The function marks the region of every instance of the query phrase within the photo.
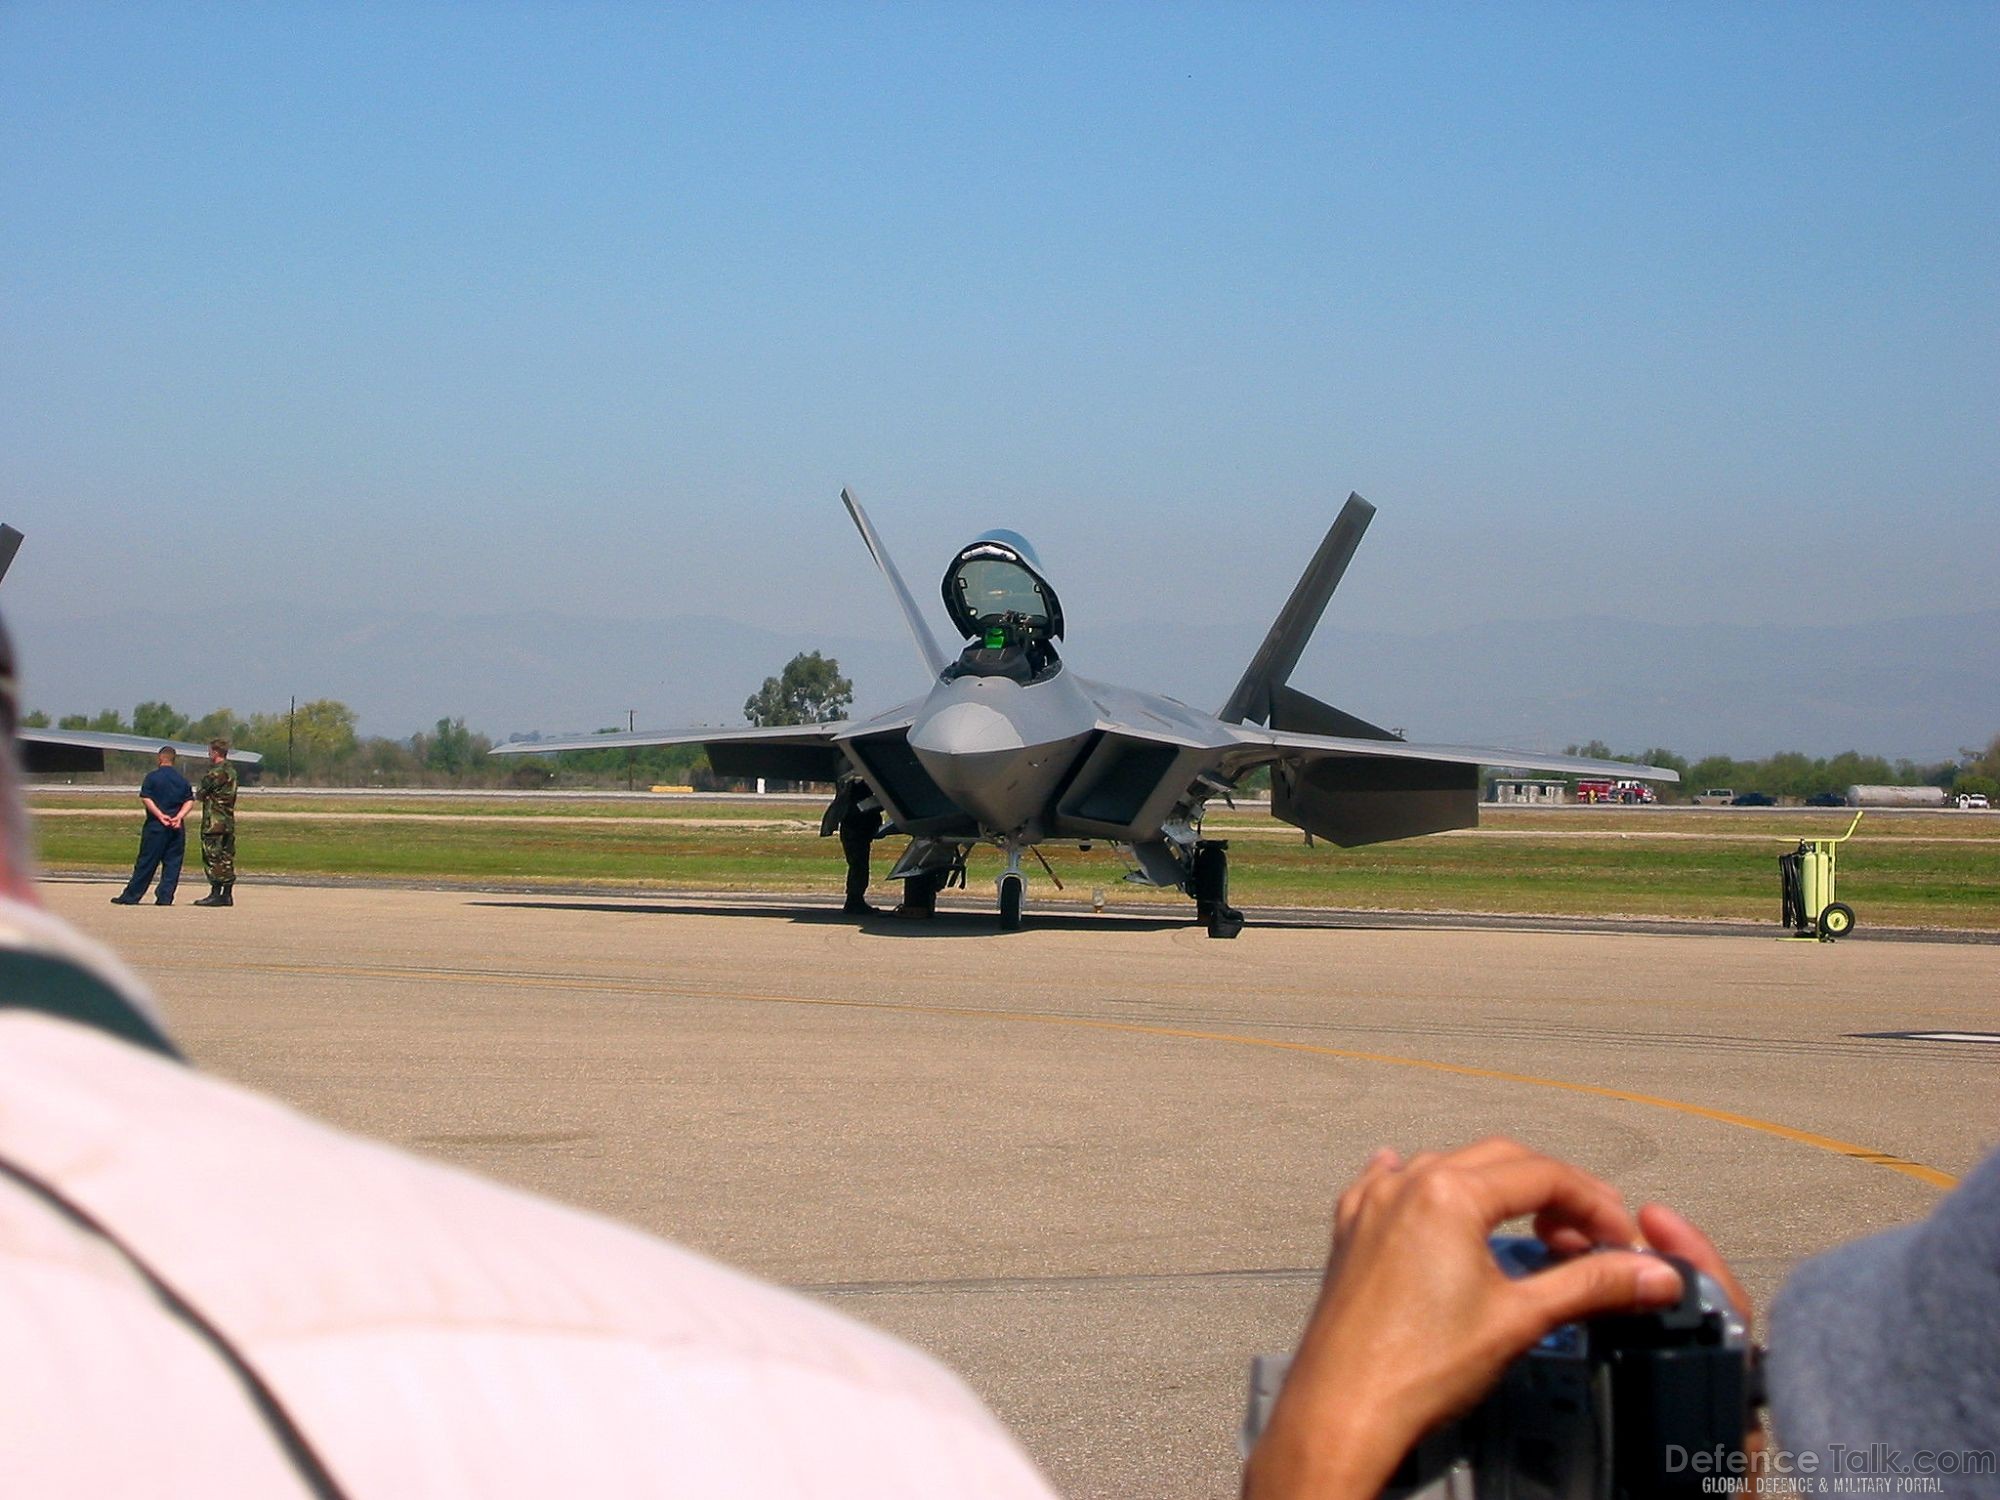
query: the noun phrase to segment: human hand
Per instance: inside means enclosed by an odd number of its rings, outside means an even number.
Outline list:
[[[1597,1245],[1639,1246],[1642,1231],[1614,1188],[1581,1169],[1495,1138],[1451,1153],[1419,1155],[1405,1164],[1394,1151],[1380,1150],[1339,1201],[1327,1276],[1269,1423],[1245,1469],[1245,1500],[1375,1496],[1408,1450],[1431,1428],[1474,1405],[1513,1360],[1562,1323],[1607,1313],[1646,1310],[1674,1303],[1682,1291],[1680,1274],[1657,1258],[1621,1252],[1579,1254]],[[1486,1239],[1502,1222],[1527,1214],[1551,1250],[1576,1257],[1527,1278],[1512,1280],[1495,1264]],[[1718,1266],[1721,1259],[1692,1226],[1662,1208],[1653,1223],[1681,1255],[1695,1241]]]
[[[1730,1267],[1704,1232],[1667,1205],[1654,1203],[1642,1207],[1637,1217],[1648,1246],[1659,1254],[1679,1257],[1716,1280],[1745,1321],[1746,1329],[1754,1331],[1754,1309],[1748,1295]]]

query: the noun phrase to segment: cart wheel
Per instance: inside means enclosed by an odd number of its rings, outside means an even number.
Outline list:
[[[1855,923],[1854,911],[1842,902],[1829,904],[1820,914],[1817,923],[1818,935],[1823,939],[1831,940],[1843,937],[1852,931]]]

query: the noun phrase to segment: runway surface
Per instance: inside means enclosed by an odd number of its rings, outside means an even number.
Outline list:
[[[1252,927],[1236,942],[1213,942],[1178,918],[1061,916],[997,935],[988,916],[945,916],[929,928],[847,920],[819,906],[454,891],[245,886],[233,911],[109,907],[112,882],[56,881],[46,889],[55,910],[118,947],[159,990],[177,1037],[199,1063],[345,1125],[637,1224],[809,1293],[928,1348],[962,1371],[1068,1496],[1231,1495],[1243,1373],[1251,1353],[1287,1347],[1311,1301],[1333,1194],[1378,1143],[1421,1149],[1503,1132],[1580,1161],[1643,1199],[1671,1201],[1711,1230],[1761,1302],[1799,1255],[1920,1214],[2000,1136],[2000,1045],[1867,1036],[1889,1031],[2000,1032],[2000,952],[1988,944],[1787,943],[1763,933]]]

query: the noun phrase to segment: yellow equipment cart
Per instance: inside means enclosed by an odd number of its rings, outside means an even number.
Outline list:
[[[1851,932],[1855,923],[1853,908],[1835,899],[1837,847],[1852,837],[1863,814],[1859,810],[1846,833],[1836,838],[1800,840],[1795,851],[1780,855],[1782,922],[1800,937],[1816,937],[1822,941],[1833,941]]]

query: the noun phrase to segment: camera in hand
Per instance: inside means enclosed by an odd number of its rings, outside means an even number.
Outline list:
[[[1755,1417],[1752,1354],[1744,1319],[1715,1280],[1678,1258],[1669,1257],[1685,1284],[1679,1303],[1650,1313],[1603,1317],[1559,1327],[1509,1367],[1494,1390],[1472,1411],[1429,1434],[1405,1457],[1384,1495],[1424,1500],[1620,1500],[1700,1494],[1704,1476],[1730,1470],[1688,1462],[1688,1455],[1738,1452]],[[1291,1361],[1283,1355],[1253,1360],[1250,1405],[1243,1432],[1245,1452],[1262,1431]],[[1495,1237],[1490,1243],[1500,1267],[1511,1276],[1533,1275],[1551,1263],[1548,1249],[1533,1237]]]

